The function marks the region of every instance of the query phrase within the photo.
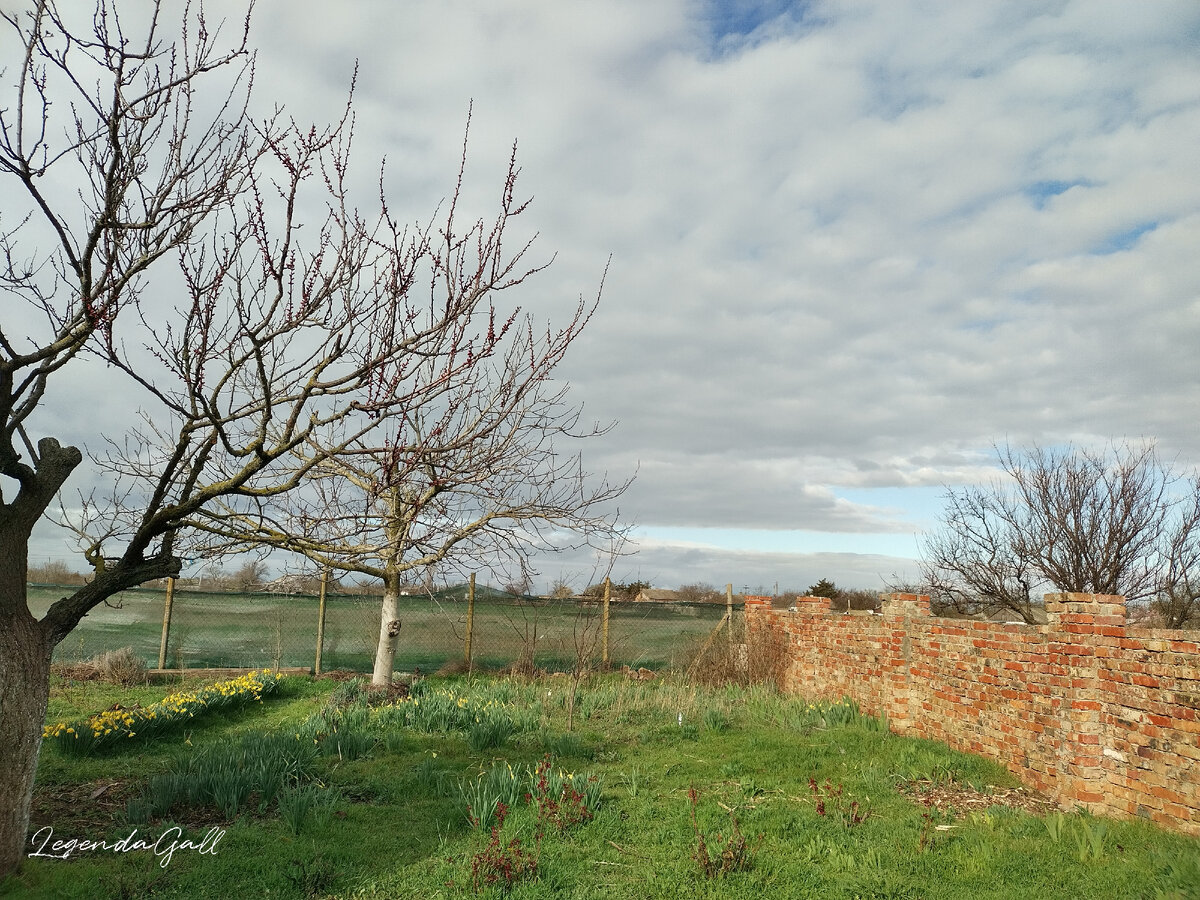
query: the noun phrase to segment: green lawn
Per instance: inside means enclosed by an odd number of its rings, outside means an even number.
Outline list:
[[[33,858],[0,892],[15,897],[277,897],[400,898],[471,897],[488,873],[512,872],[511,898],[841,897],[978,898],[1187,898],[1200,896],[1200,841],[1137,822],[1102,820],[1078,814],[1045,817],[989,803],[1017,783],[995,764],[928,742],[896,737],[848,705],[816,706],[763,689],[703,688],[670,678],[641,683],[607,675],[584,682],[571,712],[571,679],[425,679],[407,701],[369,708],[355,686],[292,678],[273,696],[240,711],[197,717],[197,726],[100,757],[67,757],[48,745],[39,768],[34,827],[52,825],[56,838],[119,839],[133,831],[154,838],[177,823],[198,843],[213,827],[226,829],[214,851],[178,850],[164,868],[151,852],[80,852],[77,859]],[[200,781],[233,750],[271,742],[301,757],[295,776],[270,803],[250,793],[230,817],[212,803],[175,802],[167,812],[144,821],[150,778],[174,769]],[[49,722],[73,720],[114,706],[150,705],[179,686],[118,688],[98,682],[54,684]],[[498,833],[468,823],[467,796],[476,812],[489,806],[489,791],[510,790],[513,809]],[[600,800],[580,801],[593,817],[560,831],[554,823],[570,821],[571,793],[544,784],[558,772]],[[940,809],[913,798],[923,789],[945,801]],[[551,766],[539,789],[537,768],[549,755]],[[504,887],[480,887],[479,896],[501,897]],[[526,791],[543,798],[541,812],[523,799]]]

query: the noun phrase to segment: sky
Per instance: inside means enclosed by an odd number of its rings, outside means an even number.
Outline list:
[[[452,189],[469,109],[468,209],[493,208],[514,140],[539,252],[555,263],[522,288],[521,303],[540,320],[563,319],[605,279],[600,310],[558,371],[589,419],[618,424],[582,449],[589,470],[637,478],[619,505],[636,538],[612,576],[667,587],[698,581],[750,590],[803,589],[824,576],[846,587],[877,589],[915,577],[921,534],[936,525],[944,491],[996,476],[994,446],[1155,440],[1164,457],[1186,467],[1200,463],[1200,265],[1200,6],[1191,0],[1052,2],[724,2],[689,0],[365,0],[332,6],[307,0],[259,0],[253,20],[257,102],[283,105],[297,120],[325,122],[338,115],[357,64],[355,154],[368,195],[385,155],[391,200],[414,220],[427,218]],[[542,559],[541,576],[585,586],[595,570],[589,557]],[[65,556],[62,536],[40,527],[31,558]],[[237,17],[240,3],[220,0],[209,13]]]

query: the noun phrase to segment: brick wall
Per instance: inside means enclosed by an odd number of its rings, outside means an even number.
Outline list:
[[[794,612],[772,608],[769,599],[746,598],[747,628],[786,630],[792,654],[784,688],[814,699],[853,698],[865,712],[887,715],[893,732],[939,740],[953,747],[994,758],[1029,784],[1069,807],[1082,804],[1095,813],[1144,817],[1191,834],[1200,834],[1200,634],[1128,626],[1122,597],[1084,594],[1047,594],[1048,624],[1036,626],[931,617],[928,597],[906,593],[885,596],[881,612],[831,613],[828,598],[799,598]]]

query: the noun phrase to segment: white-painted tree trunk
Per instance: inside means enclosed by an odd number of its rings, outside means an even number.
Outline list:
[[[399,615],[399,576],[384,576],[384,595],[382,605],[380,630],[372,678],[372,686],[390,686],[401,626]]]

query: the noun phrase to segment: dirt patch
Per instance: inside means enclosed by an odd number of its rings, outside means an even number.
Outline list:
[[[127,801],[141,790],[140,783],[104,779],[98,781],[36,787],[32,800],[31,815],[31,831],[47,825],[64,834],[81,834],[88,830],[100,830],[124,823]]]
[[[390,684],[385,686],[368,686],[363,690],[369,706],[376,706],[393,704],[397,701],[409,697],[409,684],[402,682],[394,681]]]
[[[898,790],[916,802],[944,811],[963,813],[985,809],[992,806],[1004,806],[1042,816],[1059,808],[1056,803],[1044,795],[1032,789],[1025,787],[979,791],[972,787],[954,782],[934,782],[929,779],[903,783]]]

